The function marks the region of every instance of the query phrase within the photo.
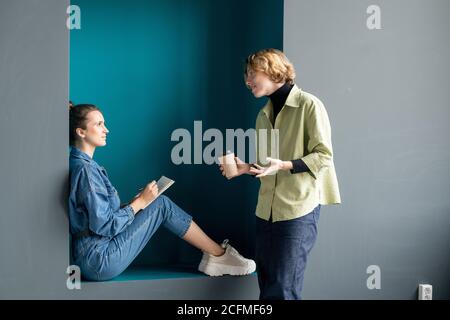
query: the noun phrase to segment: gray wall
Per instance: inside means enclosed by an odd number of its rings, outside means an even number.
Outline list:
[[[68,31],[65,25],[65,12],[68,2],[59,0],[47,1],[1,0],[0,5],[0,144],[1,148],[0,167],[0,298],[16,298],[54,296],[64,289],[68,256],[68,223],[65,210],[64,188],[68,173],[68,109],[66,105],[68,93]]]
[[[305,278],[304,299],[416,299],[418,283],[432,283],[434,299],[450,299],[450,237],[448,233],[450,225],[450,154],[448,138],[450,134],[450,61],[450,44],[448,40],[450,3],[446,0],[423,1],[399,0],[395,1],[327,0],[285,0],[284,51],[297,67],[297,84],[305,90],[318,96],[325,104],[331,120],[335,161],[343,203],[339,206],[323,207],[319,229],[319,239],[313,251]],[[366,27],[367,9],[370,4],[380,5],[382,30],[370,30]],[[381,270],[381,289],[368,290],[366,268],[370,265],[378,265]]]

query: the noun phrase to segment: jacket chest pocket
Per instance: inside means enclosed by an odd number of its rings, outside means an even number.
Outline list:
[[[117,191],[111,183],[108,178],[108,176],[105,169],[102,167],[101,166],[101,170],[103,177],[103,181],[107,192],[109,197],[113,196],[114,197],[118,195],[118,193]]]

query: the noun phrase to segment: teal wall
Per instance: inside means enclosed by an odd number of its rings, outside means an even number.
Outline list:
[[[230,182],[222,177],[216,165],[174,165],[171,161],[171,150],[177,144],[170,139],[172,131],[178,128],[187,128],[193,134],[194,120],[203,121],[203,131],[209,128],[219,128],[225,135],[225,129],[252,128],[258,111],[266,99],[255,100],[244,86],[242,74],[243,61],[249,53],[265,47],[282,48],[283,32],[283,1],[275,0],[220,1],[196,0],[121,1],[117,0],[79,0],[72,3],[81,7],[81,30],[72,30],[70,34],[70,99],[76,103],[94,103],[102,109],[110,132],[107,146],[96,151],[95,160],[105,167],[123,202],[129,200],[146,182],[164,175],[177,181],[167,193],[177,204],[191,214],[200,226],[216,241],[226,238],[243,254],[254,256],[254,213],[259,182],[248,176]],[[200,257],[200,253],[165,230],[160,230],[133,264],[180,265],[195,265]]]

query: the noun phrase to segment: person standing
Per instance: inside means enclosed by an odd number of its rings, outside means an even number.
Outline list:
[[[247,57],[244,75],[245,83],[255,97],[269,97],[267,104],[260,110],[256,120],[256,131],[267,130],[269,135],[266,140],[268,144],[263,146],[267,151],[271,149],[271,129],[278,130],[279,141],[278,146],[279,158],[260,159],[260,144],[258,140],[257,163],[253,164],[244,163],[240,158],[235,158],[238,168],[238,175],[249,174],[261,179],[256,212],[256,261],[261,300],[273,299],[288,300],[300,300],[308,256],[316,241],[319,216],[322,205],[337,204],[341,203],[337,178],[334,165],[330,123],[327,112],[322,102],[315,96],[302,90],[294,83],[295,69],[284,53],[276,49],[263,49]],[[220,164],[220,169],[225,176],[224,166]]]

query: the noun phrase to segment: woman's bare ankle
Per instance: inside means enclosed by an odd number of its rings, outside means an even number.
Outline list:
[[[225,249],[221,247],[219,248],[221,249],[219,249],[211,255],[218,257],[223,255],[224,253],[225,255]]]

